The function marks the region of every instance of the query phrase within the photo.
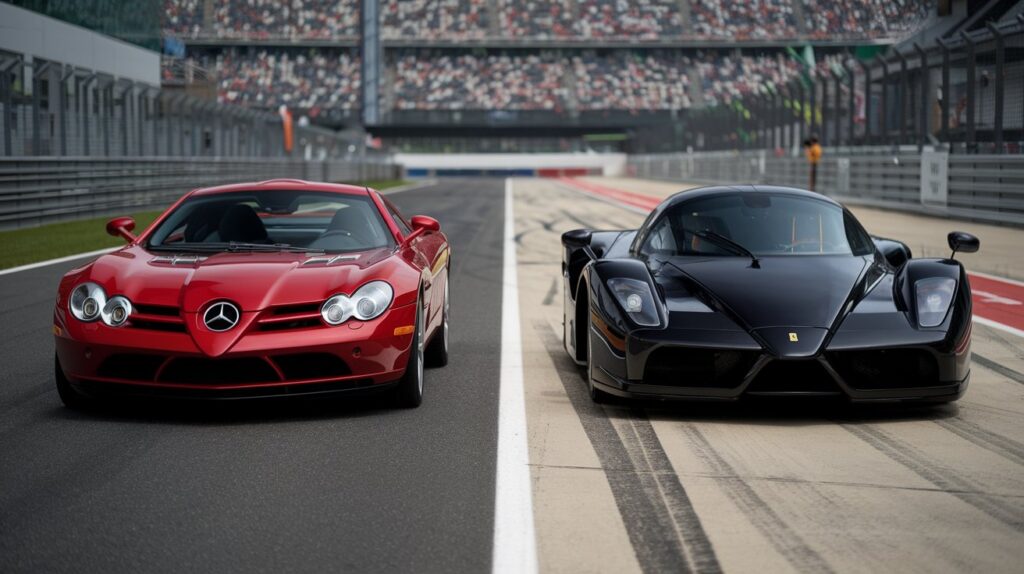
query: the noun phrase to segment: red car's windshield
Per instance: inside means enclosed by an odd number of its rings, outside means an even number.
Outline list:
[[[236,192],[192,197],[181,204],[154,231],[148,243],[149,248],[161,249],[211,251],[237,249],[240,245],[252,248],[278,246],[332,252],[350,252],[388,246],[393,243],[393,237],[370,197],[319,192],[274,190],[270,191]]]

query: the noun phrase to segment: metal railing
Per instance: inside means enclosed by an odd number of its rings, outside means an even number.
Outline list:
[[[818,167],[816,190],[839,201],[944,217],[951,217],[1019,226],[1024,226],[1024,155],[952,154],[927,150],[919,153],[912,145],[894,151],[876,148],[850,148],[834,150],[824,155]],[[629,173],[637,177],[677,182],[720,184],[756,183],[809,188],[809,164],[803,157],[777,156],[764,151],[682,153],[630,156],[627,167]]]
[[[804,77],[780,85],[764,84],[756,92],[733,100],[728,104],[693,112],[688,120],[686,145],[698,150],[753,149],[795,149],[809,136],[817,136],[824,146],[913,145],[920,150],[929,145],[941,145],[954,153],[1021,154],[1024,135],[1024,14],[1001,26],[992,25],[926,46],[915,44],[896,48],[867,61],[848,54],[821,63]]]
[[[195,188],[230,183],[278,178],[292,178],[336,182],[357,182],[400,178],[401,169],[389,161],[305,160],[282,158],[101,158],[70,157],[66,158],[0,158],[0,230],[22,227],[30,227],[53,222],[134,211],[149,208],[163,208],[185,193]]]

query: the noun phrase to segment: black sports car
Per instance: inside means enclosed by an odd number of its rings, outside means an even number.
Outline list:
[[[957,400],[968,386],[970,371],[971,297],[967,275],[954,253],[978,251],[979,239],[967,233],[951,232],[948,238],[953,254],[947,259],[912,259],[910,249],[902,242],[870,236],[846,208],[821,194],[790,188],[762,186],[706,187],[674,194],[658,206],[638,230],[618,231],[573,230],[563,234],[564,338],[567,353],[586,368],[591,396],[598,402],[609,394],[624,397],[731,399],[752,395],[837,395],[856,401],[916,400],[942,402]]]

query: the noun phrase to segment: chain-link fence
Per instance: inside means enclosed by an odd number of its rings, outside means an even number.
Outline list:
[[[935,43],[926,47],[916,44],[865,60],[849,53],[817,63],[805,76],[783,85],[762,85],[758,91],[719,107],[694,112],[690,117],[687,144],[696,150],[755,149],[795,150],[807,137],[816,136],[823,145],[832,147],[873,145],[894,146],[942,146],[954,153],[1019,154],[1024,140],[1024,14],[1015,20],[998,26],[990,24],[986,28]]]

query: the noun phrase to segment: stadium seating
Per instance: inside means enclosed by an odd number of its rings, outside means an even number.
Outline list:
[[[662,53],[639,54],[627,51],[618,51],[606,56],[599,56],[589,53],[573,58],[573,67],[579,110],[640,110],[645,111],[690,108],[689,79],[685,72],[691,65],[689,58]]]
[[[347,52],[322,52],[315,50],[279,52],[260,50],[252,57],[233,51],[227,51],[216,61],[219,76],[218,95],[222,102],[273,108],[283,104],[294,108],[311,109],[322,108],[355,109],[359,101],[360,72],[358,61]]]
[[[381,0],[381,9],[383,16],[383,28],[382,33],[385,38],[455,39],[484,38],[488,33],[487,0]]]

